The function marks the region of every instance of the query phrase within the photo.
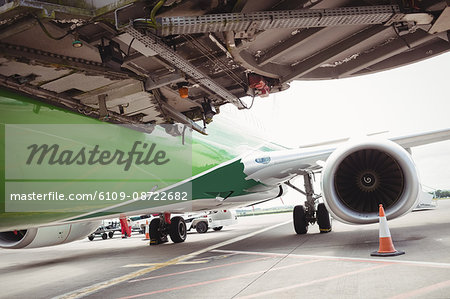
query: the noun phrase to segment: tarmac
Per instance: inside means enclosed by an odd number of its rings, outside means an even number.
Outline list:
[[[404,255],[392,257],[371,257],[370,253],[378,249],[378,224],[359,226],[348,225],[333,221],[333,232],[320,234],[317,225],[311,225],[307,235],[295,235],[290,213],[243,217],[234,225],[217,232],[210,230],[207,234],[189,233],[186,242],[178,244],[168,243],[150,247],[140,234],[122,240],[118,234],[111,239],[103,240],[98,237],[92,242],[86,239],[54,247],[12,250],[0,249],[0,298],[157,298],[367,298],[450,298],[450,200],[440,200],[437,209],[410,213],[406,216],[388,221],[389,226],[396,249],[406,251]]]

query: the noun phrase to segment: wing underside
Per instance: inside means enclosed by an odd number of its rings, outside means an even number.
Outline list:
[[[136,124],[187,123],[203,134],[205,130],[194,122],[200,120],[211,121],[221,105],[231,103],[240,108],[247,106],[240,98],[264,96],[287,89],[293,80],[321,80],[352,77],[390,69],[435,56],[450,50],[448,33],[450,29],[448,1],[441,0],[403,1],[268,0],[224,1],[159,1],[163,6],[157,5],[158,1],[36,1],[0,1],[0,85],[76,112],[116,123]]]

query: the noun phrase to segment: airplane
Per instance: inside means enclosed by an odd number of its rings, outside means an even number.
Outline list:
[[[339,1],[333,0],[311,1],[248,0],[228,1],[175,0],[159,1],[72,1],[68,4],[28,0],[1,2],[0,7],[0,71],[2,140],[0,157],[2,166],[2,205],[7,204],[0,216],[1,246],[9,248],[36,247],[71,241],[94,231],[101,219],[125,215],[160,213],[151,230],[155,243],[165,242],[169,234],[173,242],[183,242],[185,226],[179,216],[169,217],[177,212],[220,209],[252,204],[282,196],[292,178],[301,175],[310,183],[311,172],[322,168],[326,178],[323,182],[324,203],[316,206],[318,197],[307,182],[304,192],[307,196],[306,205],[294,209],[296,233],[305,233],[309,224],[318,221],[323,231],[329,231],[328,214],[345,222],[362,223],[375,221],[374,201],[383,201],[389,218],[397,217],[409,211],[420,189],[413,165],[407,152],[413,146],[448,139],[448,131],[426,133],[383,141],[348,142],[346,147],[291,149],[245,134],[231,124],[206,128],[223,104],[232,103],[240,109],[252,108],[241,99],[247,95],[254,99],[286,90],[292,81],[346,78],[382,71],[436,56],[450,50],[448,13],[450,9],[447,1]],[[348,177],[335,177],[341,181],[335,186],[334,173],[348,172],[356,148],[369,157],[385,161],[393,171],[389,181],[398,187],[375,193],[380,181],[376,173],[365,171],[356,188],[364,191],[372,204],[359,206],[346,191],[351,190]],[[103,200],[55,201],[66,193],[101,196]],[[38,193],[47,200],[37,199],[35,205],[25,205],[29,194],[33,199]],[[12,193],[17,194],[15,201],[6,201]],[[57,205],[46,206],[49,198]]]
[[[373,136],[361,139],[349,139],[337,146],[333,143],[323,143],[302,148],[289,149],[244,132],[232,122],[217,122],[207,137],[191,129],[181,130],[179,125],[154,125],[150,133],[147,127],[131,127],[107,123],[40,102],[12,91],[0,90],[0,118],[3,125],[1,150],[2,178],[0,225],[0,247],[5,248],[30,248],[66,243],[86,236],[96,229],[101,220],[141,214],[160,214],[150,222],[150,233],[152,244],[160,244],[168,241],[168,235],[175,244],[186,240],[186,224],[182,217],[173,215],[194,211],[219,210],[252,205],[277,198],[284,194],[289,186],[306,195],[305,204],[296,206],[293,211],[294,227],[297,234],[306,234],[310,224],[317,222],[321,232],[330,232],[330,213],[335,220],[353,224],[365,224],[378,222],[378,205],[383,203],[388,219],[393,219],[409,213],[417,204],[421,189],[417,171],[410,153],[411,147],[450,139],[450,129],[386,139]],[[319,196],[314,190],[312,182],[313,171],[322,170],[322,187],[323,203],[319,203]],[[305,184],[304,191],[289,182],[299,176],[303,176]],[[114,157],[122,152],[121,160]],[[179,134],[172,133],[178,129]]]

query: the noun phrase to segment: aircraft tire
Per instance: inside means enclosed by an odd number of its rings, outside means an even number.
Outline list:
[[[207,222],[203,221],[199,221],[196,225],[196,231],[199,233],[206,233],[208,229],[208,225]]]
[[[89,235],[88,238],[90,241],[93,241],[95,237],[93,234],[91,235]]]
[[[114,232],[115,231],[112,231],[108,232],[108,234],[109,238],[113,238]]]
[[[169,233],[171,240],[175,243],[180,243],[185,241],[187,234],[186,226],[185,222],[183,218],[179,216],[178,216],[171,218],[171,223],[169,227]]]
[[[332,230],[329,213],[328,212],[324,203],[320,203],[318,206],[317,211],[317,222],[319,226],[320,232],[321,233],[327,233],[331,231]]]
[[[150,240],[155,242],[155,244],[159,244],[162,243],[162,235],[160,231],[159,232],[160,222],[160,218],[156,218],[152,219],[149,225],[149,232]]]
[[[306,220],[306,215],[304,207],[302,205],[298,205],[294,207],[293,214],[293,220],[295,232],[298,234],[306,234],[308,230],[308,224]]]
[[[101,233],[103,234],[101,236],[103,240],[106,240],[108,237],[109,236],[105,233]]]
[[[223,226],[218,226],[220,227],[214,227],[213,229],[214,231],[218,231],[222,230]]]

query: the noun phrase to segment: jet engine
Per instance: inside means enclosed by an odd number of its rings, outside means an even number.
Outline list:
[[[363,224],[374,223],[378,221],[379,204],[383,204],[388,219],[392,219],[410,212],[417,204],[420,187],[418,176],[412,157],[404,148],[389,140],[371,139],[366,139],[358,141],[350,141],[333,152],[327,160],[322,175],[322,189],[326,206],[331,215],[336,219],[346,223],[355,224]]]
[[[67,243],[84,238],[96,230],[101,223],[96,221],[97,222],[77,223],[60,225],[27,229],[23,230],[4,232],[0,232],[0,247],[10,249],[33,248],[57,245]]]

